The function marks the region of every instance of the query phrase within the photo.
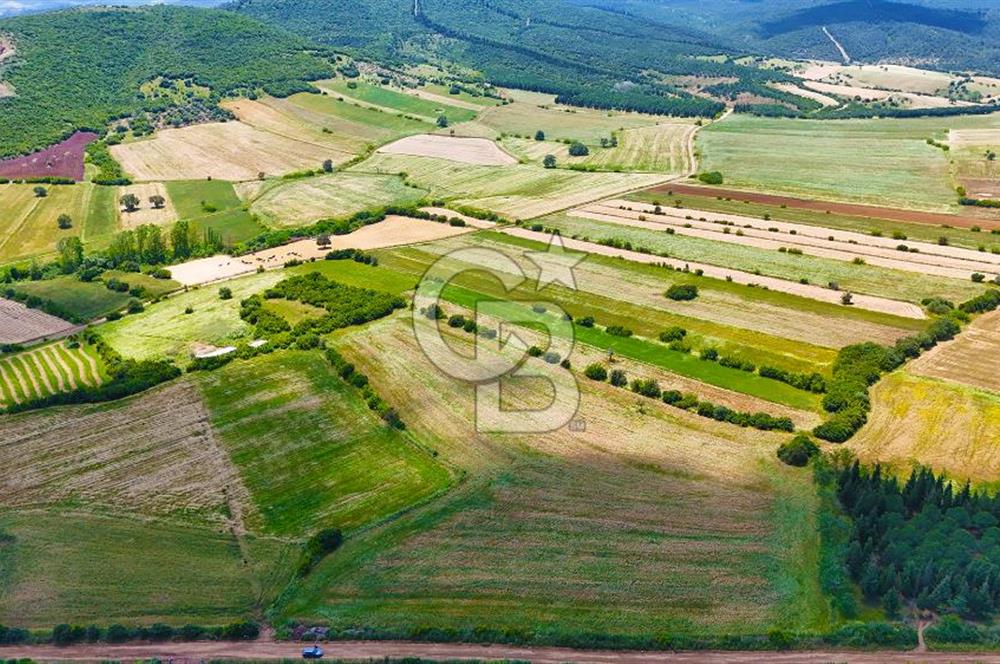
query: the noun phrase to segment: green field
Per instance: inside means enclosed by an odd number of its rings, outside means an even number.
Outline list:
[[[449,473],[406,434],[391,429],[370,411],[357,390],[338,377],[320,352],[289,351],[246,362],[237,362],[205,377],[202,386],[213,426],[247,485],[260,516],[250,525],[268,533],[297,536],[322,527],[336,527],[349,530],[377,521],[443,489],[449,482]]]
[[[413,430],[434,432],[440,456],[470,470],[470,478],[452,493],[393,522],[357,536],[326,561],[278,608],[278,617],[323,621],[337,629],[366,627],[376,634],[404,638],[433,627],[465,633],[492,629],[519,638],[545,642],[599,633],[613,638],[689,634],[759,633],[777,625],[787,629],[822,629],[829,621],[816,577],[815,497],[808,475],[787,469],[773,459],[773,446],[781,437],[719,425],[655,406],[636,410],[632,396],[605,386],[584,385],[582,410],[587,431],[518,436],[475,434],[470,389],[447,379],[429,364],[400,319],[388,319],[344,336],[345,351],[403,411]],[[412,377],[404,382],[392,378],[402,370]],[[513,385],[515,391],[539,389]]]
[[[348,173],[335,173],[330,175],[284,181],[268,189],[254,200],[251,210],[270,226],[285,227],[294,227],[307,225],[320,219],[347,216],[364,210],[391,205],[405,205],[417,202],[427,194],[425,190],[408,186],[397,175],[379,175]]]
[[[431,196],[483,208],[516,218],[528,219],[661,181],[664,176],[652,175],[613,173],[589,173],[549,169],[533,165],[489,166],[476,166],[439,159],[378,153],[350,170],[354,172],[377,173],[406,173],[408,183],[429,191]]]
[[[361,81],[352,82],[356,87],[350,88],[346,80],[337,79],[317,83],[322,88],[362,102],[408,114],[431,119],[444,115],[453,123],[469,121],[476,117],[476,111],[437,103],[391,89]]]
[[[0,355],[0,407],[43,397],[56,393],[73,390],[79,387],[94,387],[103,382],[104,377],[99,358],[92,348],[84,346],[74,349],[68,348],[64,341],[32,348],[31,350],[12,355]]]
[[[192,221],[198,231],[203,232],[209,229],[220,234],[225,242],[232,244],[247,240],[259,234],[263,229],[244,208],[243,202],[238,197],[231,182],[216,180],[194,180],[190,181],[171,181],[166,183],[167,190],[180,218]]]
[[[502,102],[498,99],[482,95],[473,95],[461,90],[458,94],[451,94],[451,86],[431,83],[421,88],[429,92],[444,97],[452,98],[461,101],[487,107],[500,105]]]
[[[926,143],[927,138],[945,140],[949,127],[988,122],[988,118],[902,119],[823,121],[761,118],[737,114],[698,132],[697,144],[701,157],[701,171],[722,171],[728,185],[814,197],[947,212],[956,209],[956,197],[949,173],[948,157],[943,151]]]
[[[0,546],[0,623],[50,628],[61,622],[108,625],[116,622],[131,625],[164,622],[178,626],[188,623],[211,625],[246,619],[280,589],[281,578],[288,574],[274,574],[287,546],[280,541],[248,537],[243,552],[230,534],[208,529],[121,517],[93,515],[79,511],[27,510],[18,512],[0,512],[0,531],[13,535],[13,541]]]
[[[132,297],[127,293],[121,293],[107,289],[103,282],[81,282],[74,276],[61,276],[53,279],[17,282],[14,287],[16,291],[49,300],[83,320],[92,320],[125,308]]]
[[[826,214],[808,210],[757,203],[736,198],[725,199],[712,195],[701,196],[653,191],[631,193],[624,197],[628,200],[671,206],[679,205],[686,208],[812,225],[841,230],[865,233],[880,233],[886,237],[892,237],[894,233],[900,233],[910,240],[938,243],[940,237],[946,237],[949,245],[972,249],[990,251],[995,248],[1000,249],[1000,238],[994,235],[962,228],[947,228],[925,224],[901,222],[887,219],[852,216],[835,213]]]
[[[227,300],[219,299],[219,286],[213,285],[190,289],[150,306],[141,316],[129,316],[101,327],[102,335],[123,356],[136,359],[170,358],[183,365],[189,361],[196,344],[208,344],[222,347],[242,341],[251,341],[252,328],[239,318],[240,301],[275,284],[289,274],[318,272],[347,285],[381,290],[398,294],[413,287],[417,279],[381,268],[368,266],[352,261],[323,261],[307,264],[286,270],[247,275],[226,282],[224,286],[231,290],[233,297]],[[193,313],[185,313],[189,307]]]
[[[426,132],[435,125],[425,121],[409,118],[393,113],[358,105],[354,102],[338,99],[336,95],[319,95],[302,93],[291,97],[278,107],[311,124],[329,129],[335,136],[343,136],[353,147],[353,151],[361,152],[367,143],[376,145],[386,143],[403,136]]]
[[[117,229],[117,220],[114,208],[114,188],[94,186],[88,182],[72,185],[44,185],[48,195],[39,199],[33,191],[37,185],[0,185],[0,264],[33,257],[49,256],[55,253],[57,242],[64,237],[80,236],[84,241],[98,244]],[[69,215],[73,224],[70,229],[59,229],[56,219],[63,214]]]
[[[633,246],[646,248],[676,259],[705,263],[795,281],[805,278],[814,284],[825,285],[831,282],[837,283],[842,290],[881,296],[918,303],[925,298],[941,296],[960,302],[979,294],[983,287],[973,283],[933,275],[910,273],[869,265],[860,265],[808,255],[797,255],[675,234],[671,235],[661,232],[577,217],[567,213],[550,216],[541,221],[547,227],[559,229],[563,235],[598,241],[612,239],[630,242]]]

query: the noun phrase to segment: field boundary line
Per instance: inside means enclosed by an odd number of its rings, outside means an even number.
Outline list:
[[[9,371],[13,374],[17,381],[17,383],[21,389],[21,395],[27,400],[31,400],[31,393],[25,380],[21,373],[21,371],[14,363],[15,357],[11,357],[6,360],[6,365]]]

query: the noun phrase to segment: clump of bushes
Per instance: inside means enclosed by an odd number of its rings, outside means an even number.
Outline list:
[[[665,293],[665,297],[672,300],[679,301],[688,301],[693,300],[698,297],[698,287],[692,284],[675,284],[670,286]]]
[[[406,428],[404,423],[396,410],[388,405],[372,388],[367,377],[359,371],[333,348],[329,348],[325,351],[327,359],[342,379],[361,391],[369,408],[377,414],[391,427],[398,430],[402,430]]]
[[[340,547],[343,541],[343,534],[339,529],[329,528],[315,533],[307,542],[296,570],[297,577],[304,577],[325,557]]]
[[[799,467],[807,465],[812,458],[819,454],[819,448],[807,434],[798,434],[791,440],[780,445],[777,451],[777,455],[780,460],[788,465]]]
[[[598,363],[594,363],[587,366],[584,371],[584,375],[591,380],[600,381],[604,381],[608,378],[608,373],[604,366]]]

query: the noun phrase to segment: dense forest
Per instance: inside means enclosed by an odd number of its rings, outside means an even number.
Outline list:
[[[864,469],[856,462],[838,472],[836,479],[836,496],[841,507],[853,522],[846,554],[847,571],[869,602],[880,602],[890,615],[897,614],[904,603],[941,613],[951,613],[972,619],[989,618],[1000,608],[1000,497],[970,490],[967,484],[959,488],[927,469],[918,469],[903,483],[878,467]]]
[[[136,9],[85,9],[21,16],[0,21],[0,32],[12,36],[16,49],[14,64],[3,74],[17,92],[16,96],[0,99],[0,156],[34,151],[61,140],[79,128],[103,129],[109,119],[130,115],[163,102],[148,100],[138,93],[140,84],[159,76],[189,79],[212,90],[215,97],[228,92],[257,88],[279,92],[331,73],[329,61],[316,52],[302,38],[244,16],[224,11],[159,6]]]
[[[664,74],[730,78],[746,82],[778,102],[779,93],[763,86],[763,82],[791,80],[788,75],[709,58],[726,50],[718,41],[702,33],[598,8],[529,0],[421,0],[417,14],[411,0],[365,0],[345,6],[343,0],[307,0],[291,3],[274,0],[237,0],[227,7],[294,30],[322,43],[348,49],[361,56],[397,63],[435,57],[471,67],[495,84],[543,91],[557,95],[563,102],[602,108],[619,108],[680,115],[712,116],[724,109],[721,102],[698,96],[664,81]]]

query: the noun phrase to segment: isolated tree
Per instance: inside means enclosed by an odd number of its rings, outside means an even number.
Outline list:
[[[583,156],[589,155],[589,148],[581,142],[577,141],[571,144],[569,148],[569,152],[570,156],[578,157]]]
[[[322,164],[322,168],[324,172],[329,173],[333,173],[333,163],[331,159],[326,159]]]
[[[35,196],[39,198],[43,198],[47,196],[47,191],[44,187],[40,186],[36,186],[33,190]]]
[[[537,141],[544,141],[546,137],[544,131],[540,130],[538,130],[535,134],[534,139]]]
[[[72,219],[69,215],[64,213],[60,215],[57,219],[57,224],[59,229],[66,230],[72,228]]]
[[[853,295],[849,292],[845,292],[841,297],[841,301],[843,305],[848,305],[848,306],[853,304]]]
[[[554,155],[549,154],[544,157],[543,162],[544,167],[548,169],[552,169],[556,168],[557,163],[556,158]]]
[[[331,244],[331,237],[327,234],[322,234],[316,237],[316,242],[319,247],[329,247]]]
[[[121,198],[120,202],[127,212],[133,212],[138,209],[140,202],[138,198],[135,194],[130,193],[125,195]]]
[[[70,237],[65,237],[59,240],[56,247],[59,255],[58,261],[61,269],[65,274],[69,274],[73,272],[82,264],[84,256],[83,246],[81,240],[75,236]]]
[[[440,128],[447,128],[449,125],[449,119],[444,115],[442,115],[437,118],[437,126]]]
[[[149,201],[154,209],[162,209],[165,205],[165,198],[161,195],[154,195],[149,197]]]
[[[219,291],[219,296],[221,300],[227,300],[232,299],[233,296],[232,291],[229,287],[222,287]]]

